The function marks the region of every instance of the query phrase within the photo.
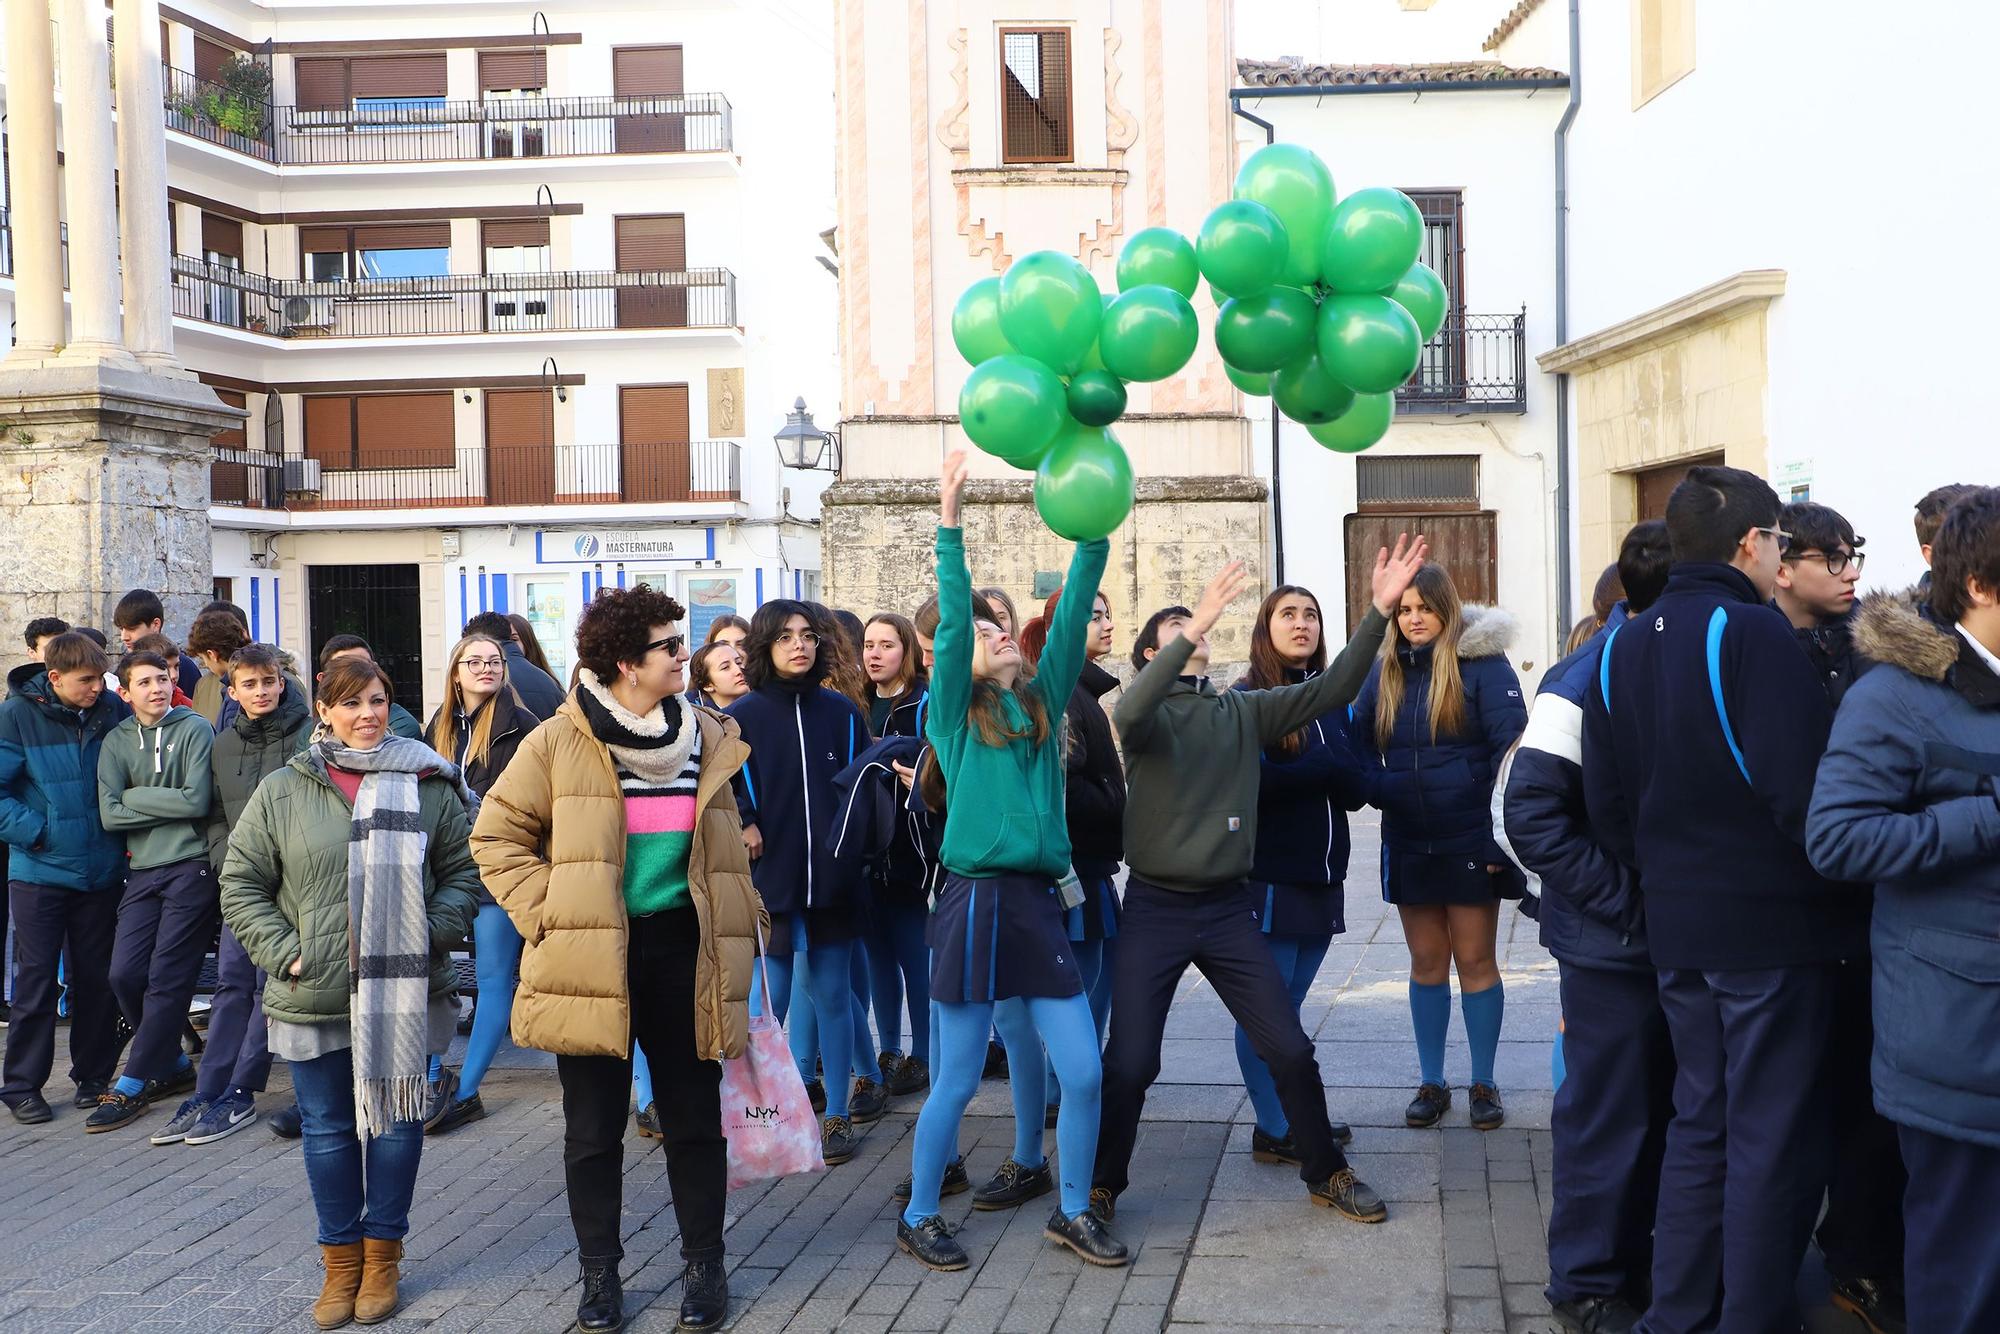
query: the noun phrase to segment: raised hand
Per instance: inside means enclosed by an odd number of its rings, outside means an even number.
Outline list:
[[[1185,631],[1190,639],[1197,639],[1213,628],[1226,608],[1243,591],[1250,578],[1245,562],[1239,559],[1228,563],[1208,583],[1194,611],[1194,616]]]
[[[1412,542],[1407,535],[1399,532],[1393,553],[1388,547],[1379,549],[1372,577],[1373,605],[1386,617],[1393,617],[1403,594],[1427,559],[1428,547],[1425,537],[1419,533]]]
[[[940,496],[940,526],[950,528],[960,527],[960,496],[968,474],[967,452],[962,448],[953,450],[945,457],[941,469]]]

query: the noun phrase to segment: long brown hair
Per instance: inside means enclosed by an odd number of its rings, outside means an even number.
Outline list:
[[[532,624],[524,615],[517,613],[507,613],[507,619],[514,629],[516,639],[527,661],[545,673],[551,674],[549,661]]]
[[[1411,586],[1428,608],[1439,616],[1443,624],[1433,646],[1428,697],[1428,719],[1431,739],[1459,733],[1465,725],[1464,689],[1457,651],[1464,624],[1462,601],[1448,572],[1442,565],[1427,562],[1420,568]],[[1380,653],[1380,670],[1374,724],[1378,747],[1387,748],[1401,706],[1405,687],[1405,672],[1399,651],[1403,644],[1399,617],[1392,614]]]
[[[1305,666],[1308,671],[1315,673],[1325,670],[1327,657],[1323,611],[1316,596],[1303,586],[1286,584],[1273,589],[1262,602],[1252,629],[1249,667],[1244,679],[1252,689],[1266,689],[1289,684],[1290,660],[1274,645],[1269,626],[1281,601],[1288,597],[1301,597],[1309,601],[1320,620],[1320,636]],[[1284,759],[1295,759],[1303,749],[1305,732],[1302,728],[1283,737],[1268,748]]]
[[[463,636],[454,646],[448,657],[444,699],[433,720],[429,740],[431,747],[447,759],[456,759],[458,735],[457,716],[464,706],[464,693],[457,674],[461,660],[472,646],[479,643],[489,644],[501,660],[500,684],[493,699],[510,688],[503,645],[493,636],[476,633]],[[480,709],[470,728],[466,756],[467,764],[485,762],[490,755],[494,709],[486,706]]]
[[[848,631],[844,628],[832,609],[817,603],[804,603],[810,610],[809,619],[819,637],[818,655],[825,666],[822,684],[847,698],[867,717],[871,686],[860,664]]]
[[[994,682],[974,676],[966,717],[981,744],[998,748],[1022,738],[1037,746],[1046,743],[1053,730],[1049,715],[1039,693],[1029,688],[1029,678],[1024,670],[1011,692],[1004,691]],[[918,789],[926,805],[936,812],[945,810],[946,788],[934,749],[927,748],[918,779]],[[913,631],[935,641],[940,617],[935,597],[921,606],[913,623]],[[1025,731],[1014,731],[1006,718],[1002,697],[1010,692],[1028,717]],[[972,596],[970,611],[975,622],[983,620],[996,625],[1003,624],[986,598],[976,591]]]
[[[864,639],[866,628],[878,623],[889,626],[895,633],[903,651],[901,666],[892,684],[896,687],[892,695],[900,696],[924,677],[920,652],[913,623],[907,618],[895,612],[877,612],[868,619],[864,627]],[[874,683],[870,681],[870,692],[874,692]]]

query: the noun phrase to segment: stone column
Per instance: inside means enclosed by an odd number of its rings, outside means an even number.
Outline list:
[[[124,342],[140,363],[154,369],[175,370],[167,184],[165,160],[162,67],[158,0],[114,0],[116,85],[118,91],[117,150],[119,180]]]
[[[52,357],[65,341],[59,218],[53,51],[46,0],[11,0],[6,6],[7,126],[11,177],[11,234],[15,297],[15,342],[5,361],[12,365],[35,364]]]
[[[70,228],[71,337],[62,354],[64,361],[101,362],[129,367],[137,365],[124,347],[119,306],[115,178],[116,153],[111,112],[108,53],[101,0],[60,0],[60,51],[63,77],[64,191]]]

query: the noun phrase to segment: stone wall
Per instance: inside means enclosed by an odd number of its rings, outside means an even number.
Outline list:
[[[1106,665],[1126,675],[1130,645],[1147,616],[1164,605],[1193,605],[1210,576],[1230,559],[1243,558],[1251,565],[1253,583],[1211,634],[1213,666],[1218,678],[1233,679],[1247,660],[1250,626],[1266,584],[1269,504],[1265,483],[1242,477],[1140,478],[1134,512],[1113,536],[1111,556],[1103,584],[1114,617],[1114,656]],[[933,541],[937,516],[936,484],[928,480],[842,480],[822,496],[822,584],[825,601],[865,616],[880,610],[912,611],[935,591]],[[1030,480],[974,481],[967,484],[963,519],[973,582],[978,586],[1000,585],[1012,596],[1024,620],[1040,612],[1033,594],[1036,572],[1066,572],[1072,547],[1044,527],[1033,508]]]

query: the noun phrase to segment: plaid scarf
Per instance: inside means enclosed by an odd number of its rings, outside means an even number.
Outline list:
[[[427,1039],[431,937],[424,886],[429,835],[420,822],[420,777],[434,773],[454,783],[471,811],[478,800],[466,789],[456,767],[421,742],[391,735],[372,751],[351,750],[329,736],[316,743],[315,754],[325,764],[363,775],[354,803],[348,845],[350,1015],[357,1129],[363,1141],[387,1133],[394,1121],[422,1121],[427,1097]]]

